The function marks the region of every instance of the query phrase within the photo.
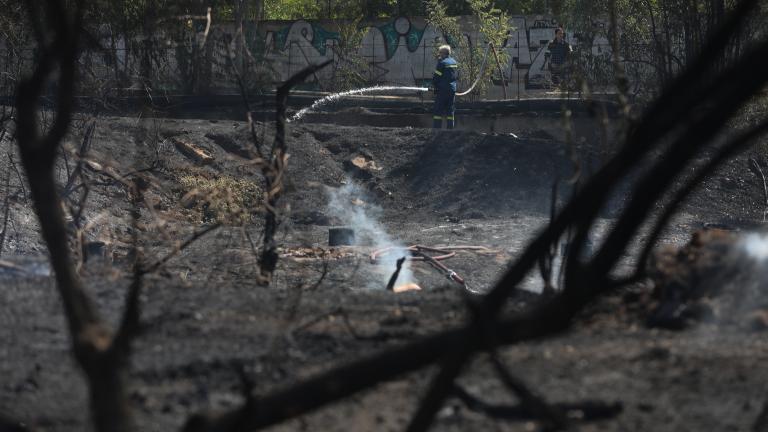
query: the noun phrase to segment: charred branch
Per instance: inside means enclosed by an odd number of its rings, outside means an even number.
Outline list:
[[[763,216],[763,221],[767,220],[766,219],[766,214],[768,214],[768,183],[766,179],[765,175],[758,161],[754,158],[749,158],[749,167],[752,172],[758,177],[762,180],[763,199],[764,203]]]
[[[536,394],[518,378],[511,374],[501,360],[495,351],[490,354],[491,361],[501,381],[520,401],[520,406],[532,415],[536,419],[542,422],[545,430],[564,430],[568,429],[568,423],[562,412],[550,405],[540,396]]]
[[[43,8],[32,2],[26,3],[33,22],[37,24],[41,53],[38,63],[30,76],[19,83],[16,102],[18,115],[17,137],[21,156],[44,239],[48,247],[59,293],[62,299],[71,337],[74,355],[87,376],[90,390],[91,412],[96,431],[127,431],[130,427],[123,372],[110,352],[112,334],[100,317],[75,270],[68,244],[68,237],[61,204],[53,174],[53,170],[60,143],[67,131],[71,120],[75,87],[75,72],[81,9],[77,7],[72,15],[60,1],[49,1]],[[38,113],[39,101],[45,85],[56,67],[59,72],[56,116],[53,124],[44,135],[39,136]],[[44,27],[51,30],[49,34],[42,33]],[[46,17],[46,25],[42,23],[41,15]]]
[[[406,259],[405,255],[404,257],[399,258],[396,262],[396,268],[389,280],[385,290],[389,291],[393,291],[396,282],[399,276],[402,266]]]
[[[269,284],[278,262],[277,244],[274,238],[279,224],[277,204],[283,190],[283,180],[287,159],[287,147],[285,134],[287,99],[292,88],[314,73],[330,64],[333,61],[329,60],[321,64],[309,66],[293,76],[278,89],[276,96],[276,135],[268,161],[262,165],[262,171],[265,181],[265,207],[266,211],[263,241],[263,248],[259,259],[260,273],[263,284]]]
[[[537,420],[536,416],[523,406],[519,405],[502,405],[489,403],[473,395],[457,384],[454,388],[454,395],[466,405],[470,410],[482,413],[491,417],[511,421]],[[551,405],[553,409],[563,413],[570,420],[588,421],[603,420],[615,417],[622,412],[623,406],[620,402],[608,403],[597,401],[585,401],[573,403],[555,403]]]
[[[10,170],[7,170],[6,172],[4,188],[5,196],[3,200],[3,217],[2,228],[0,228],[0,256],[2,256],[4,246],[7,235],[8,225],[8,221],[10,213]]]

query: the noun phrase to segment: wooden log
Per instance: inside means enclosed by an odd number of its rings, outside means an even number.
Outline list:
[[[202,165],[206,165],[211,164],[214,160],[213,156],[209,152],[190,142],[177,137],[172,137],[171,140],[178,151],[182,153],[185,156],[191,159],[196,163]]]

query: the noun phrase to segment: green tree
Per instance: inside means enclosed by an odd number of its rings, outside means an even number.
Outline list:
[[[577,31],[579,41],[576,56],[582,59],[584,76],[595,82],[604,77],[602,72],[613,68],[605,63],[613,61],[609,56],[591,52],[592,43],[599,35],[612,41],[615,31],[618,42],[618,54],[634,86],[634,94],[648,98],[670,82],[678,72],[688,64],[689,60],[697,56],[710,35],[722,22],[727,13],[734,8],[736,2],[725,0],[644,0],[640,1],[624,0],[563,0],[562,17],[568,27]],[[762,0],[757,12],[741,28],[731,43],[731,49],[718,62],[720,67],[736,57],[762,30],[766,16],[766,1]],[[616,28],[609,23],[610,10],[613,6],[616,12]]]
[[[495,68],[495,60],[492,54],[486,47],[489,42],[497,48],[501,47],[510,30],[509,17],[505,12],[494,6],[493,0],[467,0],[467,4],[472,15],[478,33],[481,37],[480,41],[466,40],[463,36],[456,17],[450,15],[448,3],[440,0],[425,0],[425,7],[427,14],[426,21],[443,33],[444,41],[457,51],[455,55],[459,63],[459,71],[465,82],[469,85],[477,79],[479,74],[483,73],[473,95],[483,95],[489,87]],[[507,54],[498,49],[499,61],[503,66],[508,61]],[[485,60],[485,68],[482,67]]]
[[[473,56],[471,76],[473,79],[482,73],[475,93],[479,95],[485,94],[489,87],[496,68],[496,58],[487,48],[487,44],[492,44],[496,51],[500,65],[505,65],[509,59],[506,51],[500,50],[510,31],[510,19],[506,12],[494,6],[493,0],[468,0],[478,31],[482,39],[469,50]],[[502,75],[501,80],[506,79]]]
[[[360,25],[362,17],[349,21],[345,22],[343,21],[338,23],[339,37],[338,44],[335,51],[338,60],[334,63],[333,86],[335,91],[339,91],[348,90],[362,86],[367,82],[366,73],[368,66],[366,59],[360,55],[360,50],[363,38],[369,29]]]
[[[323,2],[302,0],[265,0],[265,18],[272,20],[316,19],[319,19],[323,13]]]

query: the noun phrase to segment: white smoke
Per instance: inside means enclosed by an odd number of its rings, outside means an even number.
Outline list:
[[[768,236],[762,235],[755,233],[750,233],[741,240],[742,245],[748,255],[758,261],[762,261],[768,258]]]
[[[386,287],[392,274],[395,270],[397,259],[409,255],[402,244],[390,237],[377,218],[382,214],[380,208],[368,202],[365,193],[359,186],[348,180],[341,188],[325,188],[328,195],[328,215],[339,219],[340,223],[353,229],[355,233],[355,240],[357,245],[371,246],[375,250],[391,247],[395,249],[388,253],[381,256],[378,262],[385,271],[381,273],[383,278],[375,283],[376,287]],[[410,266],[410,261],[406,260],[403,264],[397,280],[395,286],[416,281]]]

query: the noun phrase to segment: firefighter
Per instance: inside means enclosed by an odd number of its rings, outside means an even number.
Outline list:
[[[433,77],[433,89],[436,94],[433,111],[433,128],[442,128],[442,122],[445,117],[446,125],[448,129],[453,129],[455,124],[455,96],[457,87],[458,73],[458,63],[451,56],[451,47],[448,45],[441,45],[438,50],[439,58]]]

